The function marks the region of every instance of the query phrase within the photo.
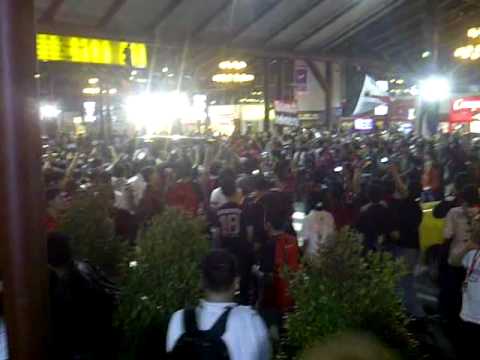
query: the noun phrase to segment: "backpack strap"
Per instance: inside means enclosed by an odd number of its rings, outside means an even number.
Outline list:
[[[224,334],[226,330],[226,326],[229,315],[233,307],[228,307],[215,323],[210,330],[208,330],[209,335],[214,338],[221,338]]]
[[[188,308],[184,310],[184,316],[183,314],[184,320],[184,325],[185,333],[189,335],[196,334],[194,333],[198,332],[198,327],[196,317],[196,313],[195,308]]]

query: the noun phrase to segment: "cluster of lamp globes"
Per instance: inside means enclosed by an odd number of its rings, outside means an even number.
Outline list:
[[[480,44],[468,44],[470,45],[463,46],[456,49],[454,53],[454,57],[465,60],[470,60],[474,61],[480,59]],[[467,34],[468,38],[473,39],[480,39],[480,27],[476,28],[472,28],[468,30]]]
[[[244,83],[251,82],[255,80],[255,75],[243,72],[241,71],[248,67],[247,62],[243,61],[233,60],[231,61],[223,61],[219,63],[218,67],[225,72],[213,75],[212,80],[213,82],[226,84],[237,83]]]

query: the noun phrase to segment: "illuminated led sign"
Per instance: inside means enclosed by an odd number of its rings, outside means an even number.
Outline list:
[[[137,68],[146,68],[148,63],[147,45],[143,43],[140,43],[90,38],[67,36],[48,34],[37,34],[37,57],[39,61],[52,62],[62,62],[85,63],[110,65],[125,66],[131,66]]]

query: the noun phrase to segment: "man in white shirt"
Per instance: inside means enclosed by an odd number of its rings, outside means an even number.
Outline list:
[[[317,255],[319,248],[328,244],[333,240],[335,233],[335,222],[332,215],[324,209],[323,203],[318,203],[312,211],[305,217],[304,224],[305,253],[305,255],[308,257]]]
[[[142,175],[143,174],[138,174],[128,179],[127,183],[132,192],[133,198],[133,205],[134,207],[138,206],[138,205],[143,197],[145,191],[147,186],[147,183]]]
[[[222,170],[219,176],[219,182],[220,186],[212,191],[210,198],[210,206],[212,210],[216,210],[227,203],[229,200],[227,196],[224,193],[221,186],[222,183],[236,180],[236,175],[232,170],[227,168],[227,169]],[[240,193],[237,189],[237,195],[235,196],[241,197]]]
[[[451,254],[463,247],[466,242],[470,240],[470,229],[469,220],[479,213],[479,209],[474,206],[469,206],[466,203],[465,206],[455,207],[448,212],[445,223],[444,233],[444,237],[451,240],[449,253]]]
[[[452,208],[448,213],[445,221],[444,236],[446,241],[450,243],[449,250],[449,257],[461,251],[464,247],[471,239],[472,222],[474,218],[479,212],[479,204],[478,189],[473,185],[468,185],[464,187],[461,196],[463,202],[462,206]],[[440,289],[439,300],[440,310],[445,319],[452,325],[457,321],[462,302],[462,285],[465,279],[465,270],[459,264],[455,267],[455,263],[450,262],[450,264],[442,264],[440,270]]]
[[[265,360],[270,359],[271,351],[267,328],[257,312],[248,306],[239,306],[234,301],[234,295],[238,285],[238,280],[235,260],[232,255],[223,250],[214,250],[206,257],[203,263],[203,281],[206,299],[201,301],[195,312],[198,329],[202,331],[211,329],[220,317],[231,307],[226,324],[226,329],[221,338],[226,346],[231,360]],[[167,352],[175,352],[175,347],[185,332],[185,310],[180,310],[173,314],[169,324],[166,344]]]
[[[450,256],[449,260],[452,265],[462,265],[466,270],[466,276],[463,285],[462,309],[460,315],[463,322],[462,326],[461,343],[459,350],[459,359],[466,359],[477,351],[477,343],[480,338],[480,246],[478,237],[475,241],[469,241],[453,251]]]
[[[215,210],[227,203],[227,198],[223,193],[223,192],[220,186],[212,191],[210,198],[210,207],[214,210]]]
[[[113,169],[112,177],[111,181],[114,192],[114,207],[117,209],[129,212],[132,210],[129,202],[129,198],[127,192],[127,185],[126,170],[121,164],[116,164]]]

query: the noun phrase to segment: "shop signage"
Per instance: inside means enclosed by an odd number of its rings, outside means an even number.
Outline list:
[[[359,118],[354,120],[354,129],[358,131],[369,131],[373,130],[375,126],[375,122],[373,119],[369,118]]]
[[[477,119],[480,114],[480,96],[470,96],[472,97],[467,97],[452,99],[451,103],[450,116],[450,122],[455,123],[470,123],[472,120]]]
[[[275,123],[278,125],[297,127],[299,126],[299,119],[298,106],[296,102],[291,103],[280,101],[275,101]]]
[[[68,36],[64,36],[52,34],[43,34],[41,33],[36,35],[37,51],[37,58],[39,61],[52,62],[61,62],[86,63],[108,65],[127,66],[137,68],[146,68],[148,64],[147,46],[143,43],[119,41],[91,38]]]
[[[479,110],[480,108],[480,98],[474,98],[476,99],[468,98],[466,99],[462,98],[453,101],[453,111],[458,111],[467,109],[472,110]]]

